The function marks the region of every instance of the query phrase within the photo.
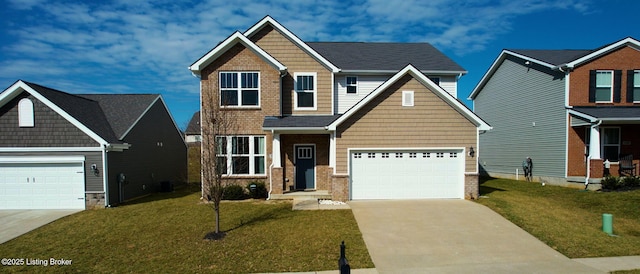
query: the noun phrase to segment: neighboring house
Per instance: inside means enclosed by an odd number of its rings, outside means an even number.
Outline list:
[[[203,145],[212,137],[205,118],[211,110],[206,103],[212,98],[224,103],[216,107],[239,114],[238,129],[234,133],[218,138],[226,149],[216,157],[225,164],[227,182],[245,185],[248,181],[260,180],[265,182],[272,197],[291,192],[312,190],[329,193],[333,200],[363,199],[474,198],[478,195],[477,157],[478,132],[491,127],[456,99],[458,78],[467,71],[427,43],[305,43],[268,15],[245,32],[235,32],[188,68],[201,79]],[[208,155],[203,147],[203,163]]]
[[[162,183],[184,181],[186,177],[186,145],[161,96],[156,94],[71,94],[19,80],[0,94],[0,185],[0,209],[81,209],[116,205],[124,201],[159,190]]]
[[[620,160],[631,154],[635,164],[640,158],[640,71],[640,42],[633,38],[626,38],[593,50],[503,50],[470,95],[474,103],[474,111],[494,127],[492,131],[480,135],[480,165],[490,176],[514,178],[517,169],[522,172],[522,161],[529,155],[534,163],[533,176],[557,184],[569,185],[573,182],[599,182],[603,175],[603,161],[611,161],[611,174],[619,175]],[[629,162],[630,170],[623,170],[632,174],[634,168]]]
[[[200,111],[196,111],[198,112],[195,112],[190,121],[186,129],[185,134],[185,139],[186,143],[190,145],[193,144],[200,144],[201,140],[202,140],[200,122]]]

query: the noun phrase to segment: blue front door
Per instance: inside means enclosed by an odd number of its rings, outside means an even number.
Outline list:
[[[295,178],[296,178],[295,184],[297,190],[311,189],[315,188],[315,150],[314,146],[305,145],[295,146],[296,157],[295,168],[296,174]]]

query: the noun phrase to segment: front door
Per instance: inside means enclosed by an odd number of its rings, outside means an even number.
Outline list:
[[[307,189],[311,189],[315,188],[315,147],[312,145],[300,145],[295,147],[296,156],[295,163],[295,170],[296,174],[295,177],[295,181],[296,189],[301,190]]]

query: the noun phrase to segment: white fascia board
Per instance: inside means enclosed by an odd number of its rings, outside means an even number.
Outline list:
[[[200,75],[202,69],[203,69],[238,43],[242,44],[259,56],[268,63],[281,72],[288,70],[285,66],[263,50],[241,33],[237,31],[230,36],[189,67],[193,74]]]
[[[336,130],[337,126],[347,119],[392,85],[405,75],[409,74],[428,88],[464,116],[474,122],[477,126],[479,130],[490,130],[493,128],[489,125],[450,94],[438,85],[437,85],[421,72],[413,66],[409,64],[407,66],[381,85],[359,102],[347,111],[335,121],[327,127],[330,130]]]
[[[576,111],[572,109],[567,109],[568,113],[572,115],[577,116],[589,121],[589,122],[594,123],[598,121],[599,119],[596,117],[580,112]]]
[[[629,45],[635,47],[636,49],[640,49],[640,41],[634,39],[630,37],[621,40],[603,48],[573,61],[566,64],[568,67],[572,68],[581,64],[587,62],[600,56],[608,53],[621,47]]]
[[[539,64],[539,65],[553,69],[557,66],[535,59],[507,50],[503,50],[500,54],[494,61],[490,67],[478,83],[474,88],[470,94],[467,99],[470,100],[474,100],[477,95],[487,82],[491,78],[495,72],[506,58],[508,54],[509,55],[531,62]]]
[[[29,93],[61,116],[102,146],[108,145],[108,142],[70,115],[36,91],[29,86],[25,83],[20,80],[3,92],[2,96],[0,96],[0,106],[6,103],[5,98],[15,98],[21,91],[25,91]]]
[[[76,163],[85,161],[85,156],[0,156],[0,163]]]
[[[309,54],[328,68],[334,73],[340,72],[340,69],[333,64],[317,52],[310,47],[303,41],[294,34],[287,29],[270,16],[265,16],[264,18],[246,31],[244,33],[244,37],[250,37],[259,31],[268,24],[272,25],[276,30],[283,34],[291,41],[299,47]]]
[[[98,152],[103,151],[103,147],[1,147],[0,152]]]

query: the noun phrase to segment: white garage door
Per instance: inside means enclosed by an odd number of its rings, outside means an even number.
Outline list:
[[[84,186],[84,170],[82,162],[73,162],[49,163],[14,161],[12,162],[0,162],[0,209],[85,209]]]
[[[351,185],[351,199],[412,199],[435,198],[464,198],[464,157],[462,149],[458,150],[432,150],[410,151],[405,150],[391,151],[355,151],[351,153],[350,171]]]

